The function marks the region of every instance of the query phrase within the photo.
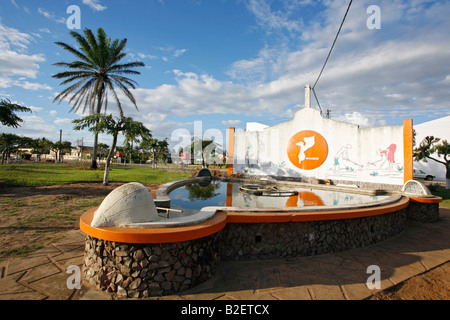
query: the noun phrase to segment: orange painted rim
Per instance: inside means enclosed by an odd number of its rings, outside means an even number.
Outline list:
[[[227,223],[268,223],[299,222],[329,220],[335,220],[348,219],[381,215],[402,210],[408,206],[410,198],[406,197],[402,197],[399,201],[391,204],[383,205],[372,207],[365,207],[353,209],[339,210],[279,212],[242,212],[218,211],[215,217],[202,223],[195,225],[181,227],[167,228],[122,228],[118,227],[104,228],[97,228],[91,227],[93,216],[97,208],[90,209],[81,216],[80,221],[80,227],[81,231],[90,236],[99,239],[110,241],[125,243],[135,243],[140,244],[149,243],[170,243],[186,241],[202,238],[216,233],[225,228]],[[429,200],[433,198],[426,198]]]
[[[192,240],[205,237],[216,233],[225,227],[227,216],[226,214],[219,213],[213,218],[200,224],[190,226],[169,228],[121,228],[117,227],[105,228],[95,228],[90,226],[97,207],[89,210],[80,217],[80,227],[81,231],[90,236],[99,239],[116,242],[127,243],[172,243]]]
[[[412,202],[419,203],[427,203],[431,204],[436,203],[441,203],[443,199],[440,197],[434,196],[436,197],[410,197],[410,201]]]
[[[227,212],[228,217],[227,222],[232,223],[261,223],[284,222],[303,222],[310,221],[333,220],[338,220],[372,216],[385,214],[398,211],[407,207],[409,203],[409,199],[403,196],[400,200],[392,204],[383,205],[372,207],[366,207],[353,209],[337,210],[309,211],[287,212],[256,213],[254,212]]]

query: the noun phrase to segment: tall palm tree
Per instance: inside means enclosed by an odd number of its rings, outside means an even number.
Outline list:
[[[123,116],[122,105],[116,91],[118,87],[134,105],[137,109],[136,101],[129,88],[135,89],[137,83],[129,78],[124,76],[129,74],[138,75],[141,73],[131,68],[146,66],[141,62],[133,62],[121,64],[120,62],[126,55],[124,50],[127,43],[127,39],[111,41],[106,35],[103,29],[99,27],[96,38],[90,29],[85,29],[84,36],[75,31],[70,32],[71,36],[75,39],[80,48],[78,49],[62,42],[56,42],[57,45],[76,56],[79,60],[68,63],[64,62],[54,63],[55,66],[67,68],[69,70],[54,75],[53,77],[59,79],[65,79],[60,85],[71,84],[57,95],[54,100],[60,103],[67,98],[70,103],[73,104],[71,111],[77,111],[82,108],[83,113],[88,109],[90,115],[99,114],[103,111],[106,113],[108,105],[108,95],[111,94],[115,100],[121,116]],[[96,160],[98,144],[98,134],[95,134],[94,148],[91,168],[97,168]]]

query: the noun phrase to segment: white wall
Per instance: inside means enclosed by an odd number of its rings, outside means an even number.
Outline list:
[[[444,140],[450,141],[450,116],[445,117],[441,118],[435,120],[413,126],[416,132],[416,146],[418,146],[423,139],[427,136],[432,136],[440,138]],[[444,165],[436,162],[432,160],[428,160],[428,162],[421,161],[419,162],[414,162],[414,168],[419,169],[432,174],[436,176],[436,180],[445,181],[446,169]],[[444,160],[436,155],[433,156],[443,161]]]
[[[257,175],[272,175],[288,177],[299,177],[380,183],[402,185],[403,181],[403,126],[395,126],[368,128],[359,128],[359,126],[322,117],[319,111],[311,108],[304,108],[297,112],[293,120],[257,131],[236,131],[235,136],[234,161],[234,171]],[[289,141],[295,134],[305,130],[311,130],[317,132],[325,138],[328,148],[328,154],[324,163],[316,169],[310,170],[300,169],[292,163],[288,156],[287,149]],[[387,149],[390,145],[395,145],[394,163],[390,163],[382,151]],[[305,154],[314,153],[317,146],[312,146]],[[314,157],[310,156],[308,161],[314,161]],[[317,136],[315,141],[319,142]]]

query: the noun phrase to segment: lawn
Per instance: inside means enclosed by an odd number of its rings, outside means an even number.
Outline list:
[[[446,190],[445,188],[441,187],[440,188],[429,190],[431,191],[433,195],[437,196],[442,197],[443,201],[440,203],[440,207],[443,207],[450,208],[450,190]]]
[[[124,183],[131,182],[139,182],[147,185],[149,189],[156,190],[160,184],[190,177],[192,172],[156,170],[146,167],[114,166],[110,173],[110,186],[103,186],[103,170],[90,170],[88,166],[72,165],[38,164],[26,164],[22,165],[0,165],[0,181],[8,182],[0,187],[0,223],[2,227],[0,231],[0,265],[2,260],[25,255],[60,239],[67,231],[79,229],[79,216],[87,210],[100,205],[104,198],[113,190]]]
[[[5,181],[10,186],[34,187],[89,182],[103,182],[103,170],[90,170],[88,166],[74,165],[36,164],[27,164],[25,165],[4,165],[0,166],[0,181]],[[114,166],[110,172],[109,179],[110,182],[133,182],[159,184],[187,178],[192,174],[179,171],[166,171],[154,169],[146,167]]]

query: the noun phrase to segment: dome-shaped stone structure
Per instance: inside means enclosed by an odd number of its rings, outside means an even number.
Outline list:
[[[94,214],[91,224],[92,227],[121,227],[130,224],[157,221],[160,219],[157,212],[156,206],[150,193],[146,187],[139,183],[133,182],[121,186],[112,191],[104,200]]]

